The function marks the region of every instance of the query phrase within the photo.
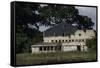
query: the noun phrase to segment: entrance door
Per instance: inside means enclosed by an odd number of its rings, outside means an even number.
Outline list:
[[[81,46],[77,46],[77,50],[80,51],[81,51]]]

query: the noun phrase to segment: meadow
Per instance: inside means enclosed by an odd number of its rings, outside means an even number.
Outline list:
[[[34,65],[49,64],[53,64],[66,63],[81,62],[94,61],[98,60],[96,58],[96,52],[95,51],[85,52],[80,52],[76,51],[78,52],[63,52],[49,53],[44,53],[36,54],[28,53],[16,54],[16,65]]]

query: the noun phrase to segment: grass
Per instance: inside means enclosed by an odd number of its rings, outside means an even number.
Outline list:
[[[63,52],[49,53],[34,54],[29,53],[17,54],[16,55],[16,65],[30,65],[43,64],[47,64],[62,63],[73,62],[77,62],[92,61],[96,61],[96,52],[92,51],[93,52]]]

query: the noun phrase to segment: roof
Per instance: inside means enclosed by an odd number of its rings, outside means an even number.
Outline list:
[[[60,36],[65,35],[63,36],[73,34],[76,32],[77,28],[78,27],[71,25],[73,24],[69,24],[65,22],[63,23],[61,23],[45,31],[44,32],[44,37],[53,36]]]
[[[58,44],[56,43],[39,43],[32,45],[32,47],[36,47],[43,46],[58,46]]]

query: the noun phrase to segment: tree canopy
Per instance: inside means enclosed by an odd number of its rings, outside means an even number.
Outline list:
[[[16,20],[17,24],[22,26],[23,25],[25,27],[27,27],[28,23],[29,24],[33,25],[37,27],[38,30],[40,25],[50,26],[60,23],[64,22],[69,23],[75,23],[77,24],[79,28],[92,29],[92,27],[94,24],[91,19],[92,18],[90,18],[87,16],[85,16],[79,15],[78,9],[75,8],[75,6],[65,5],[59,5],[51,4],[47,4],[43,6],[40,5],[42,4],[30,3],[19,3],[19,1],[16,5]]]

